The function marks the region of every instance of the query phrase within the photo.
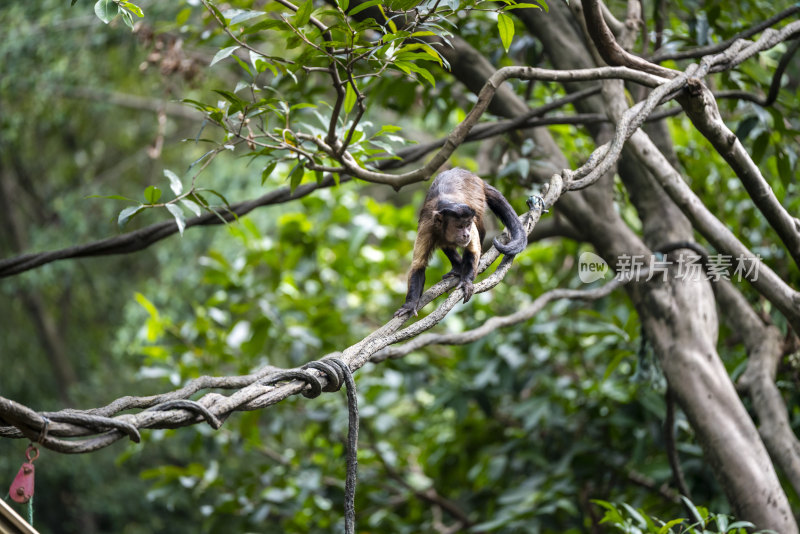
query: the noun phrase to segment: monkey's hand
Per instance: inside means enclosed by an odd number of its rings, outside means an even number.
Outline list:
[[[444,280],[451,277],[460,277],[461,275],[459,271],[460,270],[454,269],[443,275],[442,279]]]
[[[404,317],[412,313],[416,317],[418,314],[419,304],[419,300],[414,301],[407,301],[394,313],[393,317]]]
[[[468,302],[471,298],[474,292],[474,288],[472,280],[466,278],[462,278],[457,288],[462,288],[464,293],[464,303]]]

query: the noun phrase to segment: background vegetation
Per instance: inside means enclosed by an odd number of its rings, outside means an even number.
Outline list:
[[[132,16],[133,33],[119,15],[105,25],[87,2],[44,1],[0,6],[2,74],[0,81],[1,258],[77,245],[167,220],[188,219],[203,206],[218,210],[277,188],[318,182],[313,165],[332,165],[319,155],[305,170],[290,152],[263,149],[233,134],[235,112],[258,100],[273,121],[326,131],[335,96],[326,74],[301,68],[323,66],[326,57],[283,26],[267,27],[262,22],[304,16],[276,3],[248,2],[216,3],[231,32],[222,29],[213,10],[199,2],[139,2],[145,17]],[[648,531],[646,516],[694,522],[674,485],[665,449],[666,382],[656,353],[642,340],[640,317],[630,295],[620,291],[594,303],[556,301],[529,321],[495,332],[467,346],[431,346],[398,359],[367,365],[357,372],[362,426],[356,507],[359,532],[602,532],[613,528]],[[227,225],[192,227],[137,253],[56,261],[0,281],[0,395],[41,411],[102,406],[123,395],[149,395],[173,389],[198,376],[246,374],[265,365],[295,367],[348,346],[385,324],[401,303],[425,182],[400,189],[353,179],[286,203],[261,207]],[[43,532],[323,532],[341,529],[347,415],[343,392],[311,400],[293,397],[270,409],[234,414],[218,432],[205,426],[145,431],[141,444],[121,443],[89,455],[66,456],[44,450],[36,463],[35,526]],[[374,59],[355,74],[381,73],[360,85],[367,111],[351,148],[361,162],[383,151],[442,138],[464,119],[475,100],[468,87],[448,72],[451,65],[420,47],[405,58]],[[555,229],[534,238],[501,284],[453,310],[436,329],[459,333],[522,308],[551,288],[580,288],[576,258],[598,246],[556,212],[543,217]],[[675,146],[676,166],[705,204],[792,287],[798,287],[798,270],[726,163],[682,114],[663,122]],[[800,211],[797,181],[799,74],[795,62],[789,67],[775,105],[763,107],[741,99],[719,100],[722,112],[790,214]],[[499,4],[441,2],[446,12],[433,31],[461,41],[494,66],[553,66],[542,41],[512,9],[498,14]],[[542,193],[538,177],[557,171],[534,139],[514,131],[460,147],[449,162],[475,170],[504,192],[520,214],[529,195]],[[692,48],[722,41],[787,7],[757,0],[737,3],[683,1],[643,5],[647,20],[662,7],[666,49]],[[708,462],[694,428],[679,410],[676,427],[677,448],[693,504],[721,515],[737,511],[717,480],[720,466]],[[713,88],[766,93],[786,43],[714,78]],[[572,169],[581,165],[596,146],[595,125],[550,125],[549,133]],[[717,350],[731,379],[738,380],[749,362],[741,332],[722,323]],[[788,344],[776,378],[794,432],[798,429],[796,345]],[[513,81],[513,92],[534,108],[567,94],[560,83]],[[646,232],[631,193],[618,178],[608,187],[620,218],[639,236]],[[10,482],[23,459],[26,441],[0,439],[0,479]],[[738,284],[756,310],[791,340],[794,336],[784,316],[748,285]],[[450,269],[440,254],[427,274],[431,282]],[[234,46],[233,35],[265,53],[263,61]],[[189,202],[158,205],[174,198],[176,179]],[[722,519],[707,526],[713,532],[737,529]],[[359,111],[355,94],[348,94],[349,120]],[[800,502],[787,482],[786,494],[795,512]],[[247,11],[267,9],[268,17],[246,19]],[[609,1],[610,10],[622,17],[626,5]]]

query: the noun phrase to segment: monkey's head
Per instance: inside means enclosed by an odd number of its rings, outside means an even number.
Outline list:
[[[434,219],[440,230],[441,239],[445,242],[460,247],[465,247],[470,243],[471,237],[471,231],[475,215],[475,211],[466,204],[440,202],[434,214]]]

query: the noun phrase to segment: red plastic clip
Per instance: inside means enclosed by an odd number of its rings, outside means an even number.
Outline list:
[[[26,503],[33,497],[34,491],[34,469],[33,462],[39,457],[39,450],[31,443],[26,450],[26,457],[27,461],[23,463],[10,487],[9,494],[12,500],[22,504]]]

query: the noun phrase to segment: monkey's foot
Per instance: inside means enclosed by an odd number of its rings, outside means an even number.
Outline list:
[[[414,302],[407,302],[402,305],[393,315],[393,317],[404,317],[412,313],[415,317],[418,315],[419,301]]]
[[[453,269],[447,273],[443,275],[442,279],[444,280],[451,277],[460,277],[460,273],[455,269]]]
[[[474,292],[474,286],[472,280],[462,279],[457,288],[463,289],[464,295],[464,303],[468,302],[471,298]]]

